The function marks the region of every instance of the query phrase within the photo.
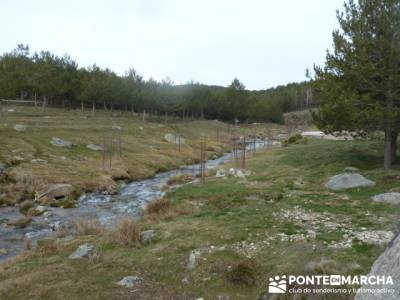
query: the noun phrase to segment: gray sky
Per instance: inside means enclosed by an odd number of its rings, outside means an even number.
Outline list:
[[[236,76],[250,89],[263,89],[286,83],[305,80],[305,69],[323,63],[327,48],[332,46],[331,32],[337,27],[336,10],[342,8],[343,0],[153,0],[62,0],[0,0],[0,52],[10,51],[19,43],[28,43],[33,51],[48,50],[58,55],[68,54],[78,62],[81,67],[95,63],[102,67],[107,67],[121,74],[130,67],[134,68],[146,78],[152,77],[159,80],[169,76],[177,85],[192,80],[208,84],[227,85]]]

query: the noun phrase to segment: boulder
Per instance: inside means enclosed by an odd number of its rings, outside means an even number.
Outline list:
[[[357,173],[343,173],[334,176],[330,178],[328,182],[324,185],[328,188],[332,190],[340,190],[352,188],[364,187],[368,187],[375,186],[375,182],[367,179],[361,175]]]
[[[135,286],[135,285],[141,281],[141,279],[139,277],[135,276],[127,276],[123,278],[117,283],[117,284],[124,287],[131,288]]]
[[[364,293],[359,290],[355,296],[355,300],[393,300],[400,299],[400,291],[399,287],[400,277],[400,236],[397,236],[388,246],[386,249],[378,258],[374,263],[370,271],[366,276],[385,276],[386,278],[390,275],[394,283],[394,285],[382,283],[382,282],[372,285],[362,285],[361,288],[364,289],[369,289],[376,290],[376,292],[372,292]],[[381,293],[380,291],[386,289],[393,289],[394,293]]]
[[[17,124],[15,125],[14,126],[14,130],[16,130],[18,132],[25,132],[27,128],[25,125]]]
[[[95,247],[92,244],[86,243],[87,244],[80,245],[73,253],[69,255],[69,259],[78,259],[87,258],[92,257],[95,251]]]
[[[72,185],[70,184],[52,184],[50,185],[49,185],[45,188],[41,190],[36,192],[35,199],[37,201],[41,203],[45,203],[50,201],[56,199],[62,198],[68,196],[72,193],[74,189]]]
[[[87,148],[94,151],[101,151],[103,150],[102,146],[94,144],[89,144],[85,147]]]
[[[155,231],[153,230],[145,230],[147,231],[142,231],[140,234],[140,240],[143,245],[152,241],[155,235]]]
[[[74,145],[71,142],[67,141],[65,141],[57,137],[52,137],[52,140],[49,142],[54,146],[61,147],[65,147],[70,148]]]
[[[225,171],[224,169],[220,169],[218,170],[217,171],[215,177],[219,178],[221,177],[225,177],[226,175]]]
[[[376,195],[371,198],[373,201],[378,202],[382,202],[392,204],[400,204],[400,193],[394,192],[388,192],[390,193],[385,193]]]
[[[164,135],[164,140],[168,142],[168,143],[177,144],[180,142],[180,144],[184,144],[185,143],[185,139],[181,136],[177,136],[174,134],[168,133]]]

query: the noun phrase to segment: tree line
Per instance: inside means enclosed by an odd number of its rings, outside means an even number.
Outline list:
[[[31,54],[28,45],[19,44],[17,48],[0,56],[0,98],[25,99],[36,100],[51,106],[73,109],[78,107],[95,109],[128,110],[134,112],[161,115],[169,115],[185,118],[190,117],[195,118],[218,119],[226,121],[237,120],[243,122],[283,122],[283,112],[306,108],[312,106],[312,93],[308,82],[295,83],[266,90],[256,91],[248,91],[238,79],[234,79],[228,87],[206,85],[195,82],[190,82],[183,85],[176,85],[169,79],[158,81],[151,78],[146,80],[133,68],[129,69],[123,76],[119,75],[107,68],[103,69],[96,65],[82,68],[69,55],[58,56],[46,51]]]

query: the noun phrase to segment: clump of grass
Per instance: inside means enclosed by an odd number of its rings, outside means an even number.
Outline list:
[[[312,274],[320,274],[325,275],[334,274],[338,273],[337,266],[337,262],[333,260],[329,259],[321,259],[320,261],[314,262],[309,262],[306,266],[306,271],[308,271]]]
[[[28,215],[26,216],[21,218],[13,222],[8,223],[8,225],[12,225],[17,227],[24,228],[32,221],[32,216]]]
[[[307,139],[303,138],[304,137],[300,134],[296,134],[289,137],[289,138],[282,142],[283,146],[287,146],[291,144],[307,143]]]
[[[256,280],[256,266],[253,260],[243,260],[238,263],[232,267],[228,272],[227,270],[227,278],[229,282],[235,285],[242,286],[250,286],[255,284]]]
[[[75,219],[73,223],[74,231],[76,235],[96,235],[104,232],[104,226],[96,219],[85,220],[81,218],[77,218],[79,219]]]
[[[53,239],[42,239],[44,240],[39,240],[37,243],[36,251],[39,255],[43,256],[47,256],[56,253],[58,250],[57,244],[55,240]]]
[[[148,218],[152,219],[156,219],[160,218],[165,219],[172,219],[179,216],[183,215],[187,215],[195,212],[195,208],[193,205],[186,203],[181,203],[178,205],[173,205],[171,201],[166,198],[157,200],[151,201],[147,206],[145,210],[145,214]]]
[[[50,205],[50,206],[54,207],[65,208],[65,209],[72,208],[76,207],[76,201],[71,198],[68,197],[61,200],[56,200],[51,202]]]
[[[150,215],[153,214],[161,214],[165,213],[171,208],[171,204],[170,200],[163,198],[164,199],[160,199],[149,202],[150,203],[146,206],[145,213]]]
[[[184,175],[173,176],[175,177],[170,178],[167,182],[168,185],[177,185],[184,184],[193,180],[193,177],[187,174],[182,174]]]
[[[113,228],[110,233],[110,236],[113,241],[121,245],[126,246],[138,246],[140,243],[140,230],[138,225],[133,218],[128,218],[128,217],[120,220]]]
[[[23,214],[28,215],[29,210],[34,207],[32,206],[34,205],[32,201],[30,200],[26,200],[22,202],[19,207],[19,211]]]

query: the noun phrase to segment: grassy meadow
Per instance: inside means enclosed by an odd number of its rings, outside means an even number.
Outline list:
[[[369,230],[395,230],[400,214],[392,205],[372,202],[369,197],[381,192],[400,191],[398,180],[400,173],[399,166],[386,175],[382,168],[382,142],[377,140],[334,141],[317,140],[305,140],[301,143],[286,147],[265,149],[249,155],[246,168],[252,174],[244,179],[232,177],[216,178],[211,173],[204,185],[195,182],[184,185],[168,194],[160,208],[149,210],[136,225],[140,230],[153,229],[157,235],[149,244],[125,246],[111,239],[104,230],[83,232],[73,240],[66,242],[56,238],[44,241],[34,250],[29,250],[12,260],[0,265],[0,299],[82,299],[82,291],[87,299],[256,299],[265,293],[269,277],[281,274],[367,274],[374,261],[384,249],[384,245],[371,245],[355,239],[349,247],[340,247],[341,243],[353,232]],[[375,187],[333,192],[326,189],[324,185],[328,178],[341,172],[348,166],[359,168],[361,174],[377,183]],[[76,262],[68,259],[68,255],[84,242],[94,243],[98,254],[91,259]],[[137,275],[143,280],[131,290],[118,286],[116,282],[126,275]],[[196,248],[200,253],[193,268],[188,268],[189,254]],[[324,299],[350,299],[354,296],[323,295]]]

